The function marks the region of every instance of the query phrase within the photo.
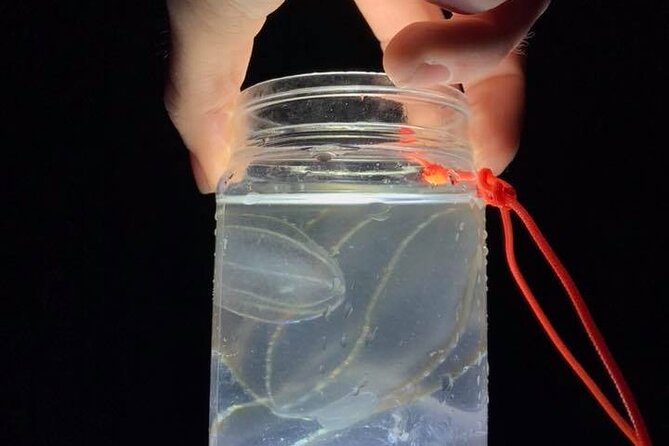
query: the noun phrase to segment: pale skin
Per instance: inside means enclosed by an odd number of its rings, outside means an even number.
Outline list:
[[[437,84],[462,84],[472,112],[469,127],[469,135],[477,167],[487,167],[500,174],[514,157],[518,148],[524,105],[524,56],[515,50],[547,7],[551,0],[398,0],[354,0],[383,49],[383,68],[395,84],[401,86],[428,87]],[[165,103],[170,116],[189,150],[194,177],[200,192],[212,192],[219,178],[231,163],[234,130],[230,124],[252,52],[254,38],[261,29],[268,14],[278,9],[284,0],[167,0],[172,34],[169,81],[165,93]],[[451,19],[445,20],[440,6],[455,13]]]

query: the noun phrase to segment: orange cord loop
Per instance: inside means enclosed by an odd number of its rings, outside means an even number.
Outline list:
[[[515,190],[509,183],[496,177],[490,169],[484,168],[476,173],[449,169],[439,164],[427,161],[412,153],[408,158],[418,163],[422,167],[421,176],[425,182],[434,186],[463,181],[476,181],[479,195],[486,203],[499,209],[501,215],[504,237],[506,258],[511,273],[532,311],[551,341],[568,364],[614,423],[635,446],[651,446],[651,440],[632,393],[605,342],[572,278],[551,247],[526,209],[518,202]],[[564,288],[599,358],[612,381],[625,408],[631,424],[617,410],[574,356],[558,334],[539,304],[516,263],[513,244],[512,212],[520,219]]]
[[[505,243],[506,258],[512,275],[534,314],[551,341],[565,360],[611,419],[616,425],[635,446],[651,446],[651,441],[643,419],[632,394],[617,364],[609,350],[584,301],[572,278],[564,267],[530,215],[518,201],[515,190],[510,184],[496,177],[490,169],[481,169],[477,176],[477,184],[479,193],[486,203],[498,208],[501,214]],[[514,212],[521,220],[565,289],[595,350],[616,388],[632,425],[621,415],[574,356],[559,335],[543,311],[517,265],[515,258],[513,244],[513,231],[510,211]]]

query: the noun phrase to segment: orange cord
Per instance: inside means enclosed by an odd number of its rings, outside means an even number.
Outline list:
[[[651,446],[651,440],[632,393],[605,342],[573,280],[527,211],[517,200],[515,191],[511,185],[495,176],[490,169],[481,169],[478,173],[454,171],[438,164],[425,161],[414,155],[408,156],[423,167],[421,174],[423,180],[432,185],[444,184],[448,181],[454,184],[459,181],[475,181],[478,187],[478,193],[486,203],[499,209],[501,216],[504,236],[506,259],[512,275],[535,316],[555,347],[614,423],[635,446]],[[510,210],[514,212],[523,223],[539,249],[566,291],[592,344],[614,385],[631,421],[631,425],[617,410],[574,356],[558,334],[539,304],[521,272],[515,258],[513,242],[513,230]]]

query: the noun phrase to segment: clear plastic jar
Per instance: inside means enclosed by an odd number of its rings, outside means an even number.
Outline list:
[[[430,181],[424,174],[426,163],[435,163],[459,171],[473,171],[471,151],[466,139],[467,107],[463,95],[455,89],[411,90],[395,88],[384,74],[347,72],[301,75],[267,81],[244,90],[234,122],[246,139],[233,149],[232,169],[222,177],[217,190],[217,236],[213,325],[210,445],[215,446],[267,446],[484,445],[487,437],[487,370],[484,203],[476,197],[476,184],[469,182]]]

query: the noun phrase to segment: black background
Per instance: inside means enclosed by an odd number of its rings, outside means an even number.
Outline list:
[[[162,96],[169,31],[163,2],[124,1],[78,3],[48,0],[32,5],[25,2],[0,3],[1,124],[4,158],[2,227],[4,273],[1,302],[15,304],[2,314],[2,330],[9,342],[2,361],[8,366],[9,408],[0,418],[3,444],[72,445],[207,445],[209,351],[214,237],[214,198],[198,194],[190,174],[187,153],[163,108]],[[667,323],[666,286],[667,214],[666,158],[667,7],[644,2],[641,11],[624,9],[632,2],[554,2],[537,24],[528,51],[527,113],[520,153],[502,177],[512,183],[579,284],[635,394],[657,445],[668,444]],[[497,214],[489,210],[490,445],[622,445],[627,444],[548,343],[515,288],[504,265]],[[350,1],[289,0],[269,21],[259,37],[245,85],[283,75],[334,69],[380,70],[380,51],[364,22]],[[524,234],[518,233],[518,256],[522,267],[565,339],[610,395],[615,396],[562,293]]]

